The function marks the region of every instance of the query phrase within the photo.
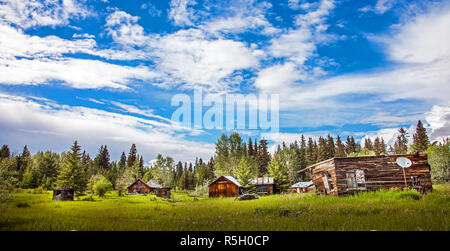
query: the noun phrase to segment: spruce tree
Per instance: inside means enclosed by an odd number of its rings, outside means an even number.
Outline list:
[[[321,137],[319,137],[318,152],[317,162],[319,162],[323,161],[327,159],[327,147],[328,149],[327,143],[325,139]]]
[[[238,178],[239,182],[247,193],[251,191],[254,185],[252,181],[255,177],[254,173],[252,172],[251,163],[248,158],[249,157],[243,156],[245,157],[242,157],[239,163],[238,167],[236,171],[236,177]]]
[[[257,155],[255,160],[258,168],[258,176],[261,177],[263,176],[267,173],[268,169],[267,171],[268,164],[270,160],[270,155],[267,148],[267,140],[263,139],[261,139],[258,146]]]
[[[341,140],[340,136],[337,136],[336,145],[335,157],[344,157],[348,156],[346,154],[345,147]]]
[[[326,159],[329,159],[334,157],[335,155],[335,145],[333,137],[329,134],[328,133],[327,140],[327,144]]]
[[[122,154],[120,160],[118,164],[119,166],[122,170],[126,167],[127,163],[127,160],[125,152],[122,152]]]
[[[83,166],[81,160],[81,148],[76,140],[71,148],[71,151],[67,155],[67,157],[65,165],[58,177],[58,183],[59,187],[64,188],[72,188],[77,196],[81,195],[86,189],[88,180]]]
[[[278,191],[284,192],[288,190],[289,188],[289,184],[288,171],[285,163],[282,162],[279,155],[274,155],[274,156],[271,160],[268,166],[268,172],[269,176],[274,178],[274,180],[275,186]]]
[[[316,162],[315,153],[315,149],[313,139],[310,137],[309,136],[306,151],[306,158],[307,166],[309,166],[315,163]]]
[[[3,145],[1,149],[0,150],[0,160],[4,158],[9,158],[10,156],[10,150],[8,146],[9,145]]]
[[[135,143],[134,145],[133,143],[130,149],[127,161],[127,167],[132,167],[136,160],[137,156],[137,151]]]
[[[407,134],[406,130],[404,128],[400,128],[398,132],[399,132],[399,136],[398,134],[395,144],[394,142],[394,146],[393,150],[395,154],[406,154],[407,152],[407,142],[408,144]]]
[[[140,177],[143,177],[145,173],[144,168],[144,161],[143,156],[140,156],[139,163],[139,171]]]
[[[421,121],[419,120],[417,124],[416,131],[414,135],[413,136],[413,147],[414,151],[419,152],[426,152],[427,149],[430,143],[427,134],[426,130],[423,125]]]

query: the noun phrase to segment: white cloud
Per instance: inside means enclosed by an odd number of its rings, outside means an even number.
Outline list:
[[[112,37],[114,41],[120,44],[125,45],[131,45],[142,46],[146,43],[148,39],[144,32],[143,27],[136,23],[140,17],[133,16],[123,11],[117,10],[109,15],[106,20],[106,25],[108,34]]]
[[[156,60],[158,69],[167,75],[166,81],[164,81],[163,86],[173,87],[181,84],[185,87],[190,88],[198,85],[211,88],[211,91],[216,90],[225,90],[231,87],[223,80],[229,77],[236,71],[257,66],[259,62],[258,58],[262,55],[262,51],[251,49],[245,43],[226,39],[218,39],[208,38],[202,31],[193,29],[181,30],[173,34],[162,37],[152,45],[155,49]]]
[[[381,15],[390,10],[394,5],[396,1],[394,0],[378,0],[374,6],[366,6],[360,9],[359,10],[359,11],[366,12],[372,11],[376,13]]]
[[[435,105],[426,115],[426,120],[430,126],[431,132],[429,136],[432,141],[436,140],[441,142],[444,138],[450,137],[450,106],[441,106]]]
[[[88,89],[103,88],[107,87],[111,88],[126,89],[128,84],[134,79],[145,80],[150,80],[155,78],[156,74],[145,67],[135,67],[121,66],[110,64],[95,60],[85,60],[69,58],[48,60],[50,59],[14,59],[6,60],[0,58],[0,82],[4,84],[17,85],[26,85],[47,84],[52,81],[63,82],[74,88]]]
[[[46,0],[42,1],[38,0],[2,0],[0,6],[0,18],[8,23],[12,23],[26,29],[35,26],[50,26],[67,25],[70,19],[84,18],[93,14],[82,4],[76,0]]]
[[[54,102],[41,102],[30,98],[13,96],[0,93],[0,127],[2,131],[0,138],[1,142],[7,143],[14,149],[19,149],[26,144],[34,151],[50,149],[56,151],[68,150],[73,141],[77,139],[84,149],[94,155],[101,144],[107,144],[113,158],[118,159],[122,151],[127,151],[132,143],[136,143],[138,150],[147,160],[155,157],[159,153],[171,156],[178,160],[187,161],[199,156],[207,159],[213,154],[214,146],[207,143],[188,141],[182,137],[183,132],[190,132],[189,128],[178,127],[171,124],[115,113],[83,107],[73,107],[55,104]]]
[[[170,4],[169,19],[171,19],[175,25],[180,26],[191,26],[195,24],[192,22],[195,18],[194,9],[193,9],[188,6],[190,6],[198,4],[193,0],[171,0]]]
[[[389,35],[380,37],[374,37],[370,36],[374,41],[383,43],[386,47],[386,51],[390,59],[402,63],[432,63],[437,60],[444,60],[450,58],[450,5],[437,7],[426,14],[420,15],[398,26],[394,27],[392,31]]]

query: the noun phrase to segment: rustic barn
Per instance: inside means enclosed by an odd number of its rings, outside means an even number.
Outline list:
[[[273,177],[260,177],[253,179],[252,183],[253,183],[256,189],[256,193],[260,195],[264,195],[273,194],[274,192],[274,181]]]
[[[161,188],[160,188],[156,191],[156,195],[159,197],[170,198],[171,196],[171,188],[165,187]]]
[[[290,189],[290,192],[295,193],[306,193],[311,191],[314,187],[314,183],[311,181],[307,181],[305,182],[299,182],[292,185]]]
[[[234,177],[230,176],[221,176],[209,185],[209,197],[231,197],[238,196],[241,192],[242,187],[239,183]]]
[[[148,194],[152,192],[156,192],[163,187],[155,181],[154,180],[150,180],[150,181],[146,183],[142,180],[141,179],[137,179],[136,181],[129,186],[128,187],[128,193],[133,194]]]
[[[430,167],[428,163],[426,154],[410,154],[406,155],[371,156],[357,157],[345,157],[333,158],[316,164],[299,171],[300,172],[307,171],[312,175],[314,185],[319,193],[336,196],[352,194],[362,191],[373,191],[381,189],[400,188],[402,189],[409,188],[415,189],[422,193],[432,191],[432,187],[430,171]],[[409,162],[408,166],[402,167],[399,160],[405,160]]]
[[[73,201],[74,199],[74,190],[69,188],[59,188],[53,190],[53,200],[58,201]]]

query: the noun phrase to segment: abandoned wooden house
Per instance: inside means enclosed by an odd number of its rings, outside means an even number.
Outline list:
[[[312,175],[314,185],[319,193],[336,196],[352,194],[363,191],[373,191],[381,189],[399,188],[403,189],[407,188],[415,189],[420,192],[424,193],[432,191],[432,187],[430,171],[430,167],[428,163],[426,154],[409,154],[405,155],[370,156],[356,157],[338,157],[323,161],[299,171],[300,172],[308,171]]]
[[[234,177],[230,176],[221,176],[218,178],[213,182],[209,185],[209,197],[231,197],[238,196],[241,192],[242,187],[239,183]]]
[[[311,191],[314,187],[314,183],[311,181],[307,181],[305,182],[299,182],[292,185],[290,189],[290,192],[295,193],[306,193]]]
[[[273,177],[260,177],[253,179],[252,183],[253,183],[256,189],[256,193],[260,195],[264,195],[273,194],[274,192],[274,181]]]
[[[66,188],[59,188],[53,190],[53,200],[58,201],[73,201],[74,199],[74,189]]]
[[[150,180],[150,181],[146,183],[142,180],[138,178],[135,182],[130,185],[127,189],[129,194],[145,194],[154,193],[159,197],[163,197],[170,198],[171,194],[171,188],[167,187],[162,187],[159,183],[154,180]]]

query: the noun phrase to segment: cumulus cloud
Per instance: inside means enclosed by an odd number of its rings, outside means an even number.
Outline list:
[[[46,0],[42,1],[38,0],[2,0],[0,6],[0,19],[26,29],[35,26],[52,26],[67,25],[70,19],[83,18],[94,14],[86,8],[80,1],[74,0]]]
[[[1,141],[8,144],[14,149],[21,149],[26,143],[33,151],[49,149],[55,151],[67,151],[75,138],[90,154],[95,154],[100,144],[107,144],[113,158],[117,159],[122,151],[127,151],[132,143],[136,143],[138,150],[147,159],[155,158],[158,153],[162,153],[183,161],[191,161],[195,157],[200,156],[206,159],[213,154],[214,146],[210,144],[190,141],[183,138],[183,133],[189,133],[191,129],[153,120],[141,118],[84,107],[74,107],[56,104],[55,102],[38,100],[30,97],[21,97],[0,93],[0,114],[2,118],[0,125],[2,132],[0,136]]]
[[[108,33],[113,39],[116,42],[123,45],[132,45],[141,46],[145,44],[148,39],[144,32],[143,27],[137,24],[139,17],[131,15],[123,11],[117,10],[109,15],[106,20],[106,29]]]
[[[450,106],[441,106],[435,105],[426,115],[426,121],[429,123],[431,132],[429,136],[432,141],[436,140],[439,141],[448,137],[450,137]]]
[[[193,0],[171,0],[170,5],[170,10],[168,15],[175,25],[180,26],[190,26],[194,25],[193,21],[195,18],[194,9],[189,7],[198,4]]]

